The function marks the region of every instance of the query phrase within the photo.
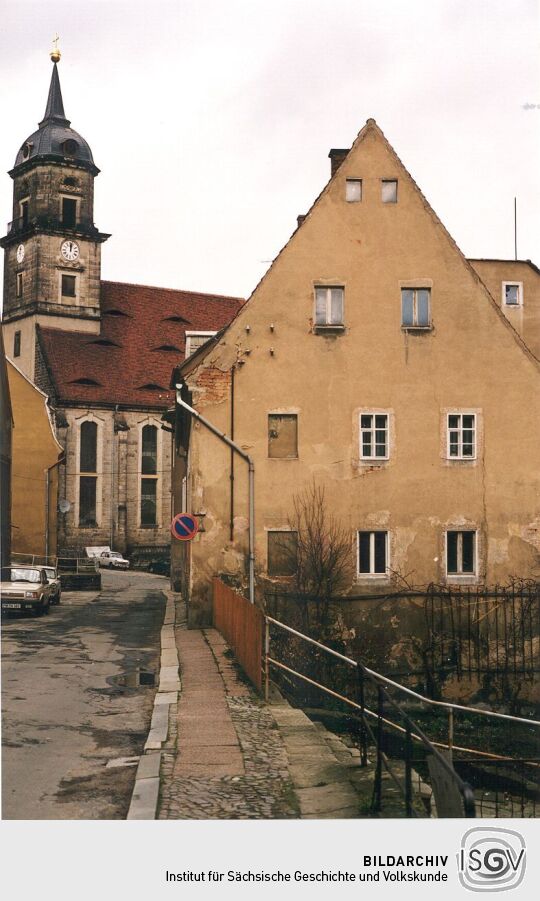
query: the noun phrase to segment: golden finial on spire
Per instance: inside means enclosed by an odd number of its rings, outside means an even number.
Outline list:
[[[53,45],[54,45],[53,49],[50,53],[51,60],[55,63],[59,62],[60,58],[61,58],[61,54],[58,48],[58,44],[59,38],[58,33],[53,40]]]

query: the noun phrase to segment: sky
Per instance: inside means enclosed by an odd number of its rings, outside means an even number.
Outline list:
[[[539,0],[294,0],[106,0],[2,1],[0,203],[6,224],[11,218],[12,183],[8,175],[20,146],[43,116],[52,66],[48,55],[57,31],[62,57],[59,68],[66,115],[90,144],[100,173],[96,181],[95,224],[113,235],[103,247],[102,276],[109,279],[247,297],[329,178],[329,148],[350,146],[367,119],[374,118],[466,256],[514,258],[514,195],[518,210],[518,256],[540,262],[540,169]]]

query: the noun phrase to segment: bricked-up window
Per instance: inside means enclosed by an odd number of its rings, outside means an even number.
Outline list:
[[[385,531],[358,531],[358,571],[360,575],[374,575],[385,576],[387,573],[388,563],[387,559],[388,555],[388,533]]]
[[[75,298],[76,296],[76,276],[62,274],[61,279],[61,289],[62,297]]]
[[[153,478],[143,478],[141,481],[141,527],[154,527],[157,523],[157,479]]]
[[[464,413],[462,414],[448,414],[447,424],[447,454],[449,459],[475,459],[476,455],[476,415]]]
[[[447,531],[446,536],[446,566],[448,575],[474,575],[476,571],[476,531],[472,530],[464,531]]]
[[[430,328],[430,289],[423,288],[413,289],[401,289],[402,313],[402,328]]]
[[[153,425],[147,425],[142,428],[141,435],[141,508],[140,516],[141,520],[141,527],[154,527],[157,523],[157,493],[158,471],[158,428]]]
[[[23,295],[23,272],[16,272],[16,294],[17,298],[21,298]]]
[[[21,353],[21,332],[17,330],[14,334],[13,353],[13,357],[19,357]]]
[[[296,414],[268,414],[268,457],[273,458],[292,459],[298,457],[298,418]]]
[[[363,413],[360,417],[360,438],[361,458],[365,460],[380,460],[388,458],[388,415],[381,413]]]
[[[295,574],[297,569],[298,537],[296,531],[268,531],[268,564],[267,564],[268,576],[276,578],[283,577],[289,577]]]
[[[62,224],[67,227],[72,228],[76,227],[77,213],[77,200],[73,198],[62,197]]]
[[[79,526],[88,528],[97,526],[96,500],[97,496],[97,423],[90,421],[86,421],[81,424],[80,430],[79,485]]]
[[[398,182],[394,179],[385,179],[381,181],[381,199],[383,203],[397,203],[397,192]]]
[[[361,202],[362,198],[362,179],[346,179],[346,192],[345,194],[347,202]]]
[[[344,288],[336,286],[317,286],[315,289],[315,326],[342,326],[344,321]]]

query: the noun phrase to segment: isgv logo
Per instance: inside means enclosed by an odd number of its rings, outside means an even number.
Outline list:
[[[500,828],[475,827],[467,831],[463,837],[458,855],[458,864],[459,878],[463,887],[471,891],[486,892],[508,891],[518,886],[524,878],[526,863],[526,849],[524,839],[518,832]]]

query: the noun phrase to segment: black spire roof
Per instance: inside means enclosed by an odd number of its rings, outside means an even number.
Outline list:
[[[88,168],[96,175],[98,171],[94,164],[90,147],[85,139],[70,127],[70,122],[65,115],[58,71],[57,62],[54,62],[44,118],[39,124],[39,129],[29,136],[20,148],[15,161],[15,171],[19,166],[30,164],[38,160],[63,161]]]
[[[53,69],[46,108],[43,120],[38,124],[41,129],[48,121],[53,121],[69,128],[70,122],[65,116],[57,64],[55,61]]]

